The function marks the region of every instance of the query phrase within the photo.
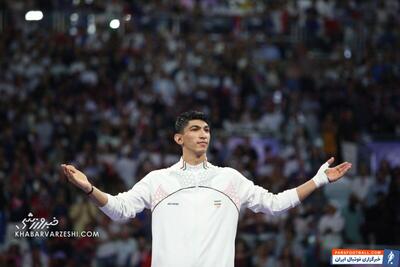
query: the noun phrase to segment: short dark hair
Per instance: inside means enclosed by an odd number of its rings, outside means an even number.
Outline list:
[[[180,114],[177,118],[175,124],[175,132],[178,133],[182,133],[184,129],[189,123],[189,121],[194,120],[201,120],[209,124],[209,122],[208,118],[205,113],[198,111],[190,110],[192,111],[187,111],[183,113]]]

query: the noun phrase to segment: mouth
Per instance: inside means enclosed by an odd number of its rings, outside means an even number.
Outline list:
[[[199,142],[196,144],[205,145],[205,146],[209,144],[206,142]]]

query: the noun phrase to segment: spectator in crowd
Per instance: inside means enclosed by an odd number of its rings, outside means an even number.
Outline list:
[[[334,201],[330,201],[327,205],[324,213],[320,219],[318,225],[318,229],[320,237],[322,249],[322,258],[324,261],[329,260],[332,249],[342,247],[343,243],[342,231],[343,231],[345,221],[341,213],[339,203]]]

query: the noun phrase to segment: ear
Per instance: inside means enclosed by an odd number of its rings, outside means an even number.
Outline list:
[[[174,135],[174,139],[177,144],[182,146],[183,145],[183,141],[182,134],[177,133]]]

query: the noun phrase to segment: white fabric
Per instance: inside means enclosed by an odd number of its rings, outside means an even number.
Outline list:
[[[202,163],[196,166],[191,166],[182,160],[169,168],[152,171],[132,187],[129,191],[114,196],[108,195],[108,203],[100,209],[113,220],[123,220],[134,217],[145,208],[152,209],[152,267],[188,267],[192,266],[205,267],[213,266],[224,267],[234,267],[234,247],[239,211],[243,207],[247,207],[256,212],[262,212],[273,215],[279,214],[300,203],[296,189],[287,190],[278,194],[271,193],[261,187],[256,186],[237,171],[231,168],[223,168],[214,166],[209,163]]]
[[[312,179],[318,188],[319,187],[320,187],[328,183],[329,183],[329,181],[328,177],[325,172],[329,167],[328,161],[320,167],[317,173]]]

